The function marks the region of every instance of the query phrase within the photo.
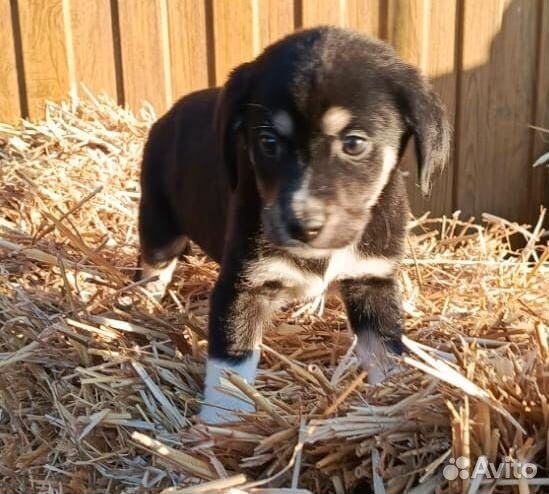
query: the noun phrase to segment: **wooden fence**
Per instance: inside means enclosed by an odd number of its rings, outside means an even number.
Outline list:
[[[390,41],[404,58],[418,66],[432,81],[447,105],[455,131],[452,161],[438,181],[431,197],[425,204],[415,186],[414,170],[410,167],[410,191],[415,212],[430,210],[437,215],[460,209],[467,215],[488,211],[514,220],[531,221],[537,214],[541,203],[549,204],[549,171],[530,167],[536,156],[548,148],[549,135],[530,129],[530,125],[549,128],[549,0],[0,0],[0,121],[15,121],[20,117],[40,118],[45,99],[63,99],[72,85],[83,81],[93,92],[106,92],[120,103],[135,108],[146,99],[161,113],[182,94],[210,85],[222,84],[231,68],[257,55],[265,45],[297,28],[322,24],[347,26]]]

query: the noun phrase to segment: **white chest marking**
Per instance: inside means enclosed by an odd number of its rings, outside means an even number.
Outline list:
[[[327,285],[333,281],[351,278],[371,277],[384,278],[391,276],[396,266],[395,261],[384,257],[373,256],[369,257],[362,256],[353,246],[335,250],[330,259],[328,266],[324,275],[324,279]]]
[[[307,299],[316,297],[324,293],[332,282],[348,279],[353,279],[367,277],[386,278],[392,275],[396,267],[396,261],[385,257],[363,257],[353,246],[332,251],[325,273],[321,275],[302,269],[286,259],[279,257],[267,258],[255,264],[248,274],[250,283],[254,286],[260,286],[268,281],[279,281],[285,285],[299,288],[303,298]]]

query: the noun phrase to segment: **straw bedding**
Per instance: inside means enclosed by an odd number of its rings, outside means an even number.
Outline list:
[[[539,466],[537,484],[547,483],[549,404],[549,252],[541,221],[530,229],[485,214],[482,226],[455,217],[414,219],[401,279],[410,351],[401,373],[379,388],[368,387],[353,355],[341,305],[337,298],[327,299],[322,317],[293,306],[281,314],[265,336],[260,373],[254,389],[233,375],[226,376],[226,391],[256,402],[258,411],[233,424],[209,428],[192,418],[198,410],[206,349],[205,334],[209,293],[218,268],[195,249],[178,267],[171,290],[162,305],[155,304],[141,285],[131,282],[136,256],[136,205],[139,197],[138,170],[142,144],[154,115],[145,107],[138,118],[103,99],[90,96],[47,106],[46,120],[19,127],[0,127],[0,493],[170,493],[201,492],[360,493],[548,492],[524,477],[496,486],[486,479],[444,481],[442,470],[459,456],[466,471],[483,455],[494,464],[531,462]],[[512,240],[523,240],[523,249],[513,251]]]

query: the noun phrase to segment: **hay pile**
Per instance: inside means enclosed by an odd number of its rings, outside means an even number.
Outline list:
[[[146,108],[139,118],[89,94],[86,100],[47,105],[47,119],[37,124],[25,122],[22,128],[0,126],[0,487],[1,493],[103,493],[266,492],[362,493],[547,492],[549,457],[548,429],[549,421],[549,248],[540,244],[542,220],[533,230],[486,215],[483,227],[454,218],[416,220],[401,278],[409,339],[406,371],[379,389],[368,386],[349,348],[351,340],[339,300],[328,300],[323,315],[296,314],[297,306],[280,315],[266,337],[256,390],[227,375],[228,392],[242,392],[257,403],[259,412],[231,425],[210,428],[194,422],[204,370],[207,299],[218,269],[197,251],[178,267],[168,298],[159,307],[141,287],[130,282],[136,256],[136,206],[139,195],[137,176],[142,143],[154,115]],[[445,481],[441,471],[460,456],[460,466],[471,469],[482,454],[495,463],[535,462],[540,480],[512,479],[495,486],[485,479]],[[527,247],[515,253],[510,241],[523,237]]]

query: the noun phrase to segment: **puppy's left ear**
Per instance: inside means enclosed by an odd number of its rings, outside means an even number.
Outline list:
[[[429,195],[431,188],[431,179],[434,172],[442,169],[448,160],[451,138],[451,129],[446,114],[445,108],[429,83],[413,68],[409,67],[409,71],[406,78],[406,82],[400,86],[400,100],[404,107],[404,116],[408,128],[408,132],[414,136],[419,179],[423,195]]]
[[[248,97],[251,84],[253,69],[253,63],[245,63],[233,70],[219,95],[215,115],[215,125],[222,155],[231,189],[235,190],[238,180],[238,165],[237,160],[238,148],[238,132],[242,123],[242,111]]]

